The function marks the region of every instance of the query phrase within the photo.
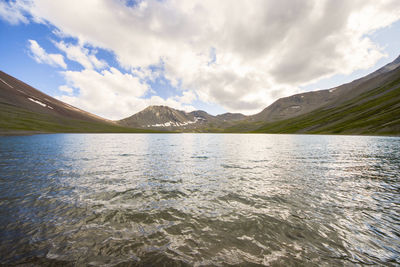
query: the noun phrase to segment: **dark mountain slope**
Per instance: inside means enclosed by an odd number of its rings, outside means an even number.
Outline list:
[[[272,122],[291,118],[302,115],[326,106],[337,106],[363,93],[382,85],[387,81],[388,73],[400,66],[400,55],[396,60],[388,64],[374,72],[366,76],[343,85],[334,88],[298,94],[291,96],[279,99],[259,113],[249,117],[248,121]]]
[[[366,91],[352,98],[330,104],[303,115],[288,119],[274,122],[266,123],[253,132],[278,133],[311,133],[334,134],[369,134],[400,135],[400,67],[396,69],[376,76],[367,82],[369,86],[377,86],[374,88]],[[354,89],[364,91],[365,87]]]
[[[9,75],[0,71],[0,133],[33,132],[135,132],[139,130],[122,127],[111,121],[99,117],[81,110],[49,96]]]
[[[196,118],[194,114],[187,113],[183,111],[178,110],[165,106],[150,106],[145,109],[127,118],[118,121],[119,124],[129,127],[150,128],[170,128],[174,127],[185,126],[196,123],[198,119]]]
[[[118,121],[119,124],[128,127],[134,127],[148,129],[164,129],[176,131],[191,131],[195,132],[200,131],[208,131],[233,125],[235,121],[245,118],[246,116],[239,114],[226,113],[221,115],[215,116],[211,115],[204,111],[200,110],[189,112],[178,110],[165,106],[151,106],[125,119]]]
[[[248,117],[240,113],[225,113],[223,114],[217,115],[216,118],[225,121],[236,121],[246,119],[244,118]]]
[[[18,107],[22,107],[32,112],[66,117],[73,119],[96,122],[103,122],[112,123],[112,122],[69,105],[49,96],[34,88],[5,73],[0,71],[0,103],[12,105]]]

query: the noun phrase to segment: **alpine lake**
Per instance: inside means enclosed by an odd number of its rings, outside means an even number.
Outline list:
[[[42,135],[0,137],[0,265],[47,266],[308,266],[400,265],[400,137],[303,135],[235,134],[40,134]]]

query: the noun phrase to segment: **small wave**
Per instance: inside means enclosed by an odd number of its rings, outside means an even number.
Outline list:
[[[136,154],[123,153],[124,154],[119,154],[119,156],[124,157],[136,156],[134,155]]]
[[[224,168],[241,169],[253,169],[252,167],[240,166],[241,165],[229,164],[222,164],[220,165]]]

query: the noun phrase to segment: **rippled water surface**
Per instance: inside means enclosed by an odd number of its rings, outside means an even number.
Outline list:
[[[354,265],[358,263],[395,265],[400,264],[400,138],[380,137],[335,136],[197,134],[59,134],[0,138],[0,264],[55,265],[154,266],[299,265]]]

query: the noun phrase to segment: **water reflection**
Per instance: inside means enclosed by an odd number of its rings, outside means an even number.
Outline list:
[[[138,265],[161,264],[172,265],[283,264],[287,265],[354,264],[377,264],[400,263],[399,186],[400,138],[335,136],[183,134],[136,134],[72,135],[42,135],[26,137],[8,137],[0,139],[0,264],[60,264],[105,265],[131,264]]]

